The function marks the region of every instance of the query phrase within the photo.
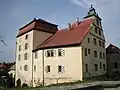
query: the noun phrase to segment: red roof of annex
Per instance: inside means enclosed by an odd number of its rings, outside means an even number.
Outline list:
[[[78,23],[78,25],[76,25],[77,22],[71,25],[71,27],[69,31],[68,28],[60,30],[59,30],[54,34],[51,36],[37,47],[36,48],[36,49],[32,51],[34,51],[44,48],[54,47],[61,46],[71,45],[76,44],[80,44],[84,38],[88,33],[90,31],[90,27],[93,22],[93,20],[91,19],[86,19]]]

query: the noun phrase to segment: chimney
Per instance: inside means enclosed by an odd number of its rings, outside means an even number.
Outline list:
[[[79,18],[76,18],[76,26],[80,25],[79,24]]]
[[[72,29],[71,28],[71,24],[69,22],[68,24],[68,30]]]

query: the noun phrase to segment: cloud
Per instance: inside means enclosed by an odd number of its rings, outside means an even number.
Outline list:
[[[86,0],[71,0],[73,3],[77,5],[87,9],[88,5],[88,3],[86,3]]]

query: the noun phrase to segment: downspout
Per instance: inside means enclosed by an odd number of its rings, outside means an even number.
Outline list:
[[[43,72],[43,83],[42,81],[44,87],[44,50],[42,50],[42,58],[43,62],[42,60]]]

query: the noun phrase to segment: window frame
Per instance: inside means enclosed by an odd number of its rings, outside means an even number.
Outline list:
[[[25,43],[25,50],[29,49],[28,48],[28,43]]]
[[[26,35],[25,36],[25,40],[29,39],[28,38],[28,34]]]
[[[24,60],[28,60],[28,53],[25,53],[24,56]]]
[[[93,38],[93,44],[96,45],[97,45],[97,41],[96,38]]]
[[[58,56],[64,56],[65,55],[65,51],[62,49],[58,49]]]
[[[38,51],[35,51],[35,55],[34,53],[35,57],[36,60],[38,57]]]
[[[24,71],[28,71],[28,65],[24,65]]]
[[[94,57],[98,58],[97,57],[97,51],[94,51]]]
[[[95,68],[95,71],[98,71],[98,64],[94,64]]]

